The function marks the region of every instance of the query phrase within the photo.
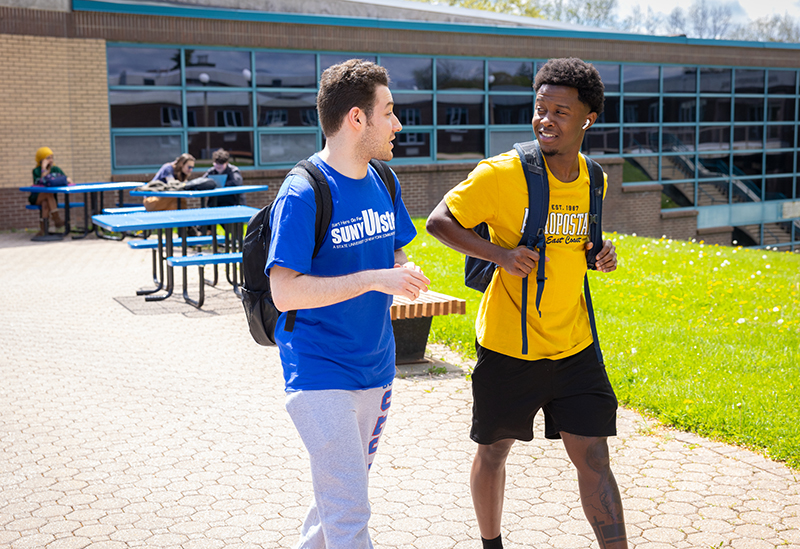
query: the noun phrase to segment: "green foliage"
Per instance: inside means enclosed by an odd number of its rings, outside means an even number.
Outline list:
[[[608,371],[621,405],[647,412],[665,423],[706,436],[750,447],[800,469],[800,320],[800,255],[737,247],[721,247],[700,242],[645,238],[612,234],[619,258],[618,270],[609,274],[590,272],[598,330]],[[431,340],[446,344],[468,356],[474,357],[474,322],[481,295],[463,286],[463,256],[441,245],[424,231],[424,220],[415,220],[420,234],[407,250],[412,260],[421,266],[432,281],[431,289],[467,299],[467,314],[434,318]]]

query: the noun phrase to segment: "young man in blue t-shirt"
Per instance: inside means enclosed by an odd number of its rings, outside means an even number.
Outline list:
[[[320,123],[327,140],[324,149],[309,159],[325,174],[332,193],[333,211],[327,235],[314,258],[316,201],[313,189],[303,177],[288,176],[278,194],[271,216],[272,237],[266,269],[276,307],[281,311],[298,310],[292,331],[285,330],[285,313],[278,321],[275,334],[280,353],[287,393],[286,407],[310,456],[314,498],[302,527],[298,549],[372,549],[369,533],[368,474],[388,412],[395,369],[395,347],[390,315],[393,294],[415,299],[430,283],[418,267],[408,261],[402,248],[417,235],[396,184],[394,198],[369,163],[370,159],[391,160],[394,135],[402,128],[394,113],[387,71],[371,62],[352,60],[328,68],[322,75],[317,101]]]

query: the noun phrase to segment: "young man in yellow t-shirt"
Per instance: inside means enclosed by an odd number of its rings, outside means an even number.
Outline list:
[[[503,548],[500,530],[503,503],[506,459],[515,440],[531,441],[533,437],[533,419],[542,407],[545,412],[545,437],[562,439],[569,457],[577,469],[582,506],[602,549],[627,548],[621,497],[609,464],[607,437],[615,435],[617,401],[604,369],[595,352],[583,289],[588,243],[589,181],[586,159],[579,153],[585,132],[603,111],[604,88],[596,68],[578,59],[551,59],[537,73],[534,86],[537,96],[532,125],[546,164],[550,198],[546,228],[546,257],[541,259],[537,251],[518,245],[523,231],[528,203],[527,185],[519,156],[513,151],[482,161],[464,182],[452,189],[429,216],[426,229],[449,247],[468,255],[493,262],[499,265],[483,297],[476,322],[478,360],[472,376],[474,404],[471,438],[479,444],[471,472],[471,491],[484,549]],[[545,260],[546,283],[539,310],[529,306],[527,314],[528,353],[522,353],[520,322],[522,279],[535,270],[538,261]],[[608,273],[616,269],[616,251],[611,241],[605,241],[596,261],[597,270]],[[471,229],[484,221],[490,228],[491,242],[480,237]]]

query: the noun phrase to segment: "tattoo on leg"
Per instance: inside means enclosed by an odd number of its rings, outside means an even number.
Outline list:
[[[611,544],[627,541],[626,532],[624,523],[615,523],[607,524],[603,521],[601,521],[595,516],[593,521],[591,524],[600,545],[600,549],[605,549],[609,548]]]

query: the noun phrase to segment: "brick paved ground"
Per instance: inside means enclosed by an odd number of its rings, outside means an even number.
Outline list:
[[[131,294],[149,283],[150,252],[132,251],[123,243],[96,240],[32,243],[28,233],[0,234],[0,263],[3,267],[0,334],[0,547],[49,549],[155,547],[191,549],[292,547],[312,491],[304,451],[283,407],[282,384],[276,350],[257,347],[250,339],[238,303],[230,291],[209,290],[207,310],[198,313],[178,298],[147,308]],[[647,549],[732,547],[737,549],[800,548],[800,484],[797,472],[747,451],[684,434],[661,430],[632,411],[620,410],[619,437],[612,440],[613,465],[623,496],[632,548]],[[372,535],[377,547],[432,549],[480,548],[468,487],[468,475],[474,445],[468,438],[471,398],[468,382],[457,372],[438,377],[410,376],[396,381],[392,411],[372,474]],[[575,475],[560,444],[538,439],[529,444],[517,444],[510,459],[503,534],[511,548],[597,548],[578,502]],[[434,352],[456,362],[440,348]]]

